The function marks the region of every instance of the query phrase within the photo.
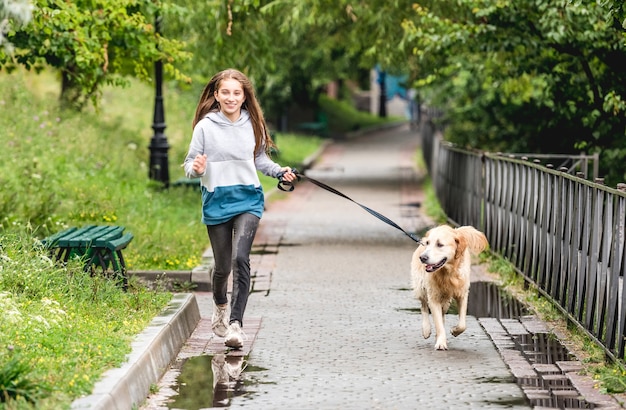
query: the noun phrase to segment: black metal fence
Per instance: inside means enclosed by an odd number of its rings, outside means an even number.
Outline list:
[[[626,220],[626,190],[609,188],[600,183],[587,181],[584,177],[597,169],[597,158],[581,156],[577,165],[555,168],[518,155],[488,153],[463,150],[441,140],[432,125],[422,125],[422,150],[439,202],[452,224],[472,225],[483,231],[489,240],[491,249],[509,260],[518,272],[544,296],[549,298],[575,323],[604,348],[609,357],[624,361],[626,344],[626,295],[623,278],[626,268],[625,238]]]

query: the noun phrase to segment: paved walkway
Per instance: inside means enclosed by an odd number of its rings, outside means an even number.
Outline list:
[[[591,388],[590,380],[576,376],[576,365],[543,367],[531,363],[513,346],[517,336],[547,331],[537,319],[505,320],[468,318],[467,331],[456,338],[449,336],[448,351],[434,351],[434,336],[427,340],[422,337],[418,303],[409,290],[409,263],[416,245],[401,232],[376,219],[356,205],[304,181],[298,184],[292,193],[273,195],[258,232],[252,263],[254,283],[245,318],[244,330],[249,337],[243,351],[228,352],[221,341],[210,333],[211,293],[195,292],[203,319],[158,387],[159,392],[149,397],[143,409],[185,408],[189,410],[216,407],[267,409],[427,409],[532,408],[527,398],[549,398],[546,386],[521,387],[515,380],[544,373],[574,380],[580,393],[597,407],[617,408],[616,403]],[[332,143],[307,174],[328,184],[390,218],[408,231],[419,233],[433,224],[421,211],[420,178],[414,166],[419,137],[406,126]],[[242,378],[224,391],[206,395],[212,385],[194,386],[196,396],[207,397],[205,402],[185,405],[177,401],[177,391],[188,396],[187,385],[200,377],[200,372],[173,389],[185,360],[209,355],[235,364],[244,356],[248,365]],[[482,279],[485,273],[474,268],[474,280]],[[446,320],[448,330],[457,317],[449,314]]]

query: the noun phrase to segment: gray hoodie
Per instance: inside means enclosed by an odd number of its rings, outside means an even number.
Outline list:
[[[224,223],[239,214],[248,212],[261,218],[264,205],[264,197],[257,170],[268,176],[276,177],[281,167],[270,159],[262,148],[255,156],[255,141],[252,125],[248,111],[243,109],[238,120],[232,123],[222,112],[210,112],[195,125],[188,153],[183,164],[187,178],[201,178],[203,212],[202,223],[209,225]],[[204,174],[196,174],[192,169],[194,157],[203,154],[207,154],[207,165]]]

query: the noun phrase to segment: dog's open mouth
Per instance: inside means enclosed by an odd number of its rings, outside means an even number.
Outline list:
[[[443,258],[441,261],[435,264],[425,264],[425,269],[427,272],[431,272],[435,271],[440,268],[447,262],[447,258]]]

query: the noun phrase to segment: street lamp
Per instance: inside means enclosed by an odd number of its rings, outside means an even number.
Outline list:
[[[149,177],[164,184],[165,188],[169,187],[169,174],[168,155],[169,145],[164,131],[166,127],[164,113],[164,109],[162,93],[162,84],[163,64],[161,60],[155,61],[155,100],[153,120],[152,126],[154,133],[149,146],[150,152],[150,158]],[[157,35],[160,33],[160,24],[161,18],[158,14],[155,19],[155,31]]]
[[[387,117],[386,102],[386,72],[382,70],[378,70],[378,82],[380,90],[379,99],[379,117]]]

